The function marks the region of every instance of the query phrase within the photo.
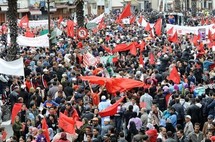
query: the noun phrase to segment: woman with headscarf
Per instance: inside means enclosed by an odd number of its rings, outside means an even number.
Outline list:
[[[12,127],[13,128],[14,136],[18,137],[16,138],[19,139],[20,138],[22,131],[22,124],[19,118],[19,116],[16,116],[15,121]]]
[[[52,141],[54,136],[54,132],[52,128],[48,128],[49,133],[50,141]]]
[[[132,141],[133,136],[137,134],[138,134],[138,129],[137,131],[136,124],[132,121],[130,121],[130,127],[129,127],[126,139],[128,142]]]
[[[59,139],[56,141],[54,142],[70,142],[67,138],[67,134],[64,132],[62,132],[61,135],[60,139]]]

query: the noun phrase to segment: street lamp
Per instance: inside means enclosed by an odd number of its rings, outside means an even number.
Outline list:
[[[48,11],[47,9],[48,19],[48,30],[49,44],[49,49],[51,49],[51,38],[50,40],[51,36],[51,32],[50,21],[51,23],[50,14],[50,0],[47,0],[47,5]]]

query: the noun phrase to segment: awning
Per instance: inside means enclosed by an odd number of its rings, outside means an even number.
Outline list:
[[[56,5],[56,8],[60,8],[58,9],[63,8],[67,8],[68,6],[69,5],[62,4],[60,5]]]
[[[18,9],[17,12],[20,13],[29,12],[29,8],[21,8],[23,9]]]
[[[33,10],[35,11],[30,11],[30,14],[33,15],[42,15],[42,12],[39,10]]]
[[[68,9],[75,9],[77,7],[74,5],[70,6],[68,6]]]
[[[8,11],[8,6],[1,6],[1,11]]]
[[[55,8],[50,8],[50,12],[56,12],[58,10]]]

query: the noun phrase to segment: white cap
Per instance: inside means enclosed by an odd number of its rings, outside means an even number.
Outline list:
[[[44,70],[43,68],[43,72],[47,72],[49,71],[45,68]]]
[[[185,118],[187,118],[191,119],[191,116],[190,115],[186,115]]]
[[[22,84],[21,87],[23,89],[25,89],[26,85]]]
[[[101,100],[106,100],[106,97],[103,95],[101,98]]]

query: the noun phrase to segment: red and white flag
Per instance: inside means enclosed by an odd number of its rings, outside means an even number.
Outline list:
[[[88,52],[89,53],[84,54],[83,57],[83,62],[84,66],[96,66],[98,62],[98,59],[92,55],[92,54]]]

